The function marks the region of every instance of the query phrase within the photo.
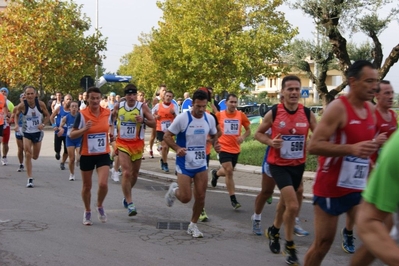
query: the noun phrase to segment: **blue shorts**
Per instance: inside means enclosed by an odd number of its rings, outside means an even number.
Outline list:
[[[340,197],[330,198],[329,198],[314,196],[313,200],[313,204],[316,205],[316,204],[325,212],[329,214],[334,216],[338,216],[342,214],[343,213],[345,213],[355,206],[359,204],[360,204],[361,198],[362,200],[361,192],[354,192]]]
[[[71,138],[67,136],[66,139],[66,147],[81,147],[82,137],[75,139],[71,139]]]
[[[194,178],[196,174],[207,170],[207,168],[206,166],[196,169],[184,169],[186,168],[179,166],[177,163],[176,165],[176,172],[179,174],[181,174],[189,176],[190,178]]]
[[[272,177],[270,170],[269,163],[268,165],[267,158],[269,153],[270,147],[268,146],[265,152],[265,154],[262,166],[262,174],[266,174],[267,176]]]
[[[19,132],[15,132],[15,138],[19,140],[23,140],[23,135]]]
[[[28,133],[24,132],[23,135],[24,135],[23,137],[32,141],[32,143],[37,143],[42,141],[43,137],[43,131],[39,131],[39,132],[32,133]]]

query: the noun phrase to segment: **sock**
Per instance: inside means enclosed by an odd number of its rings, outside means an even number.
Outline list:
[[[286,246],[291,247],[294,245],[294,241],[287,241],[286,239]]]
[[[189,227],[190,226],[196,225],[196,223],[190,222],[190,223]]]
[[[176,190],[180,187],[176,187],[172,189],[173,193],[176,194]]]
[[[348,235],[353,235],[353,230],[350,231],[346,229],[346,226],[344,229],[344,233]]]
[[[261,219],[261,214],[257,214],[255,213],[253,214],[254,220],[256,220],[260,221]]]
[[[279,233],[279,228],[276,228],[273,224],[271,228],[271,233],[274,235],[278,233]]]
[[[235,195],[231,195],[230,198],[232,202],[237,202]]]

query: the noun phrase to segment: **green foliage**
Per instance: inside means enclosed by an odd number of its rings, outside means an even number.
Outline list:
[[[94,76],[94,66],[97,64],[101,65],[102,58],[98,53],[106,49],[106,41],[99,32],[87,36],[90,25],[90,21],[86,16],[81,14],[81,7],[71,1],[43,0],[34,1],[24,0],[11,0],[4,11],[0,13],[0,64],[2,68],[0,80],[12,88],[19,88],[29,84],[37,87],[43,98],[46,93],[53,93],[57,91],[77,93],[82,90],[79,86],[80,78],[87,74]]]

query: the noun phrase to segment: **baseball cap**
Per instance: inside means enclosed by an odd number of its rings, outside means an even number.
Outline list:
[[[111,92],[110,95],[111,96],[116,96],[116,93],[115,92]]]
[[[128,94],[137,94],[137,88],[132,84],[130,84],[126,86],[124,91],[125,95]]]
[[[5,91],[8,96],[9,92],[7,88],[3,87],[0,89],[1,92]]]

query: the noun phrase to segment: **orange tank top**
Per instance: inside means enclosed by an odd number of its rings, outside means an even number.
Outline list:
[[[161,119],[157,120],[156,130],[166,132],[167,128],[170,126],[174,119],[174,114],[173,116],[172,111],[174,111],[174,104],[172,103],[168,106],[166,107],[165,108],[163,103],[159,103],[158,108],[158,113],[157,113],[160,118]]]

